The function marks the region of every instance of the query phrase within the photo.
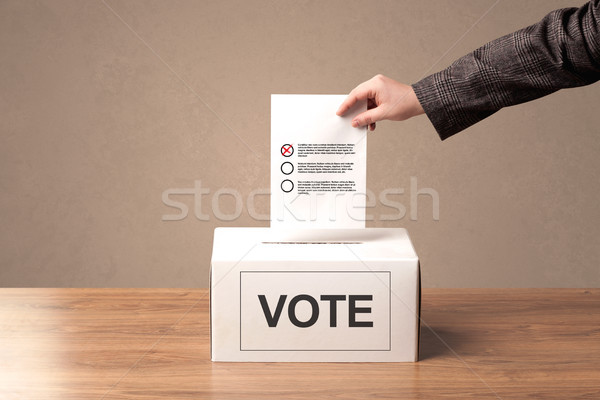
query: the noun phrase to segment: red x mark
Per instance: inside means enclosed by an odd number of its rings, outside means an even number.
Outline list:
[[[284,156],[288,157],[292,155],[294,150],[292,145],[290,144],[284,144],[281,148],[281,154]]]

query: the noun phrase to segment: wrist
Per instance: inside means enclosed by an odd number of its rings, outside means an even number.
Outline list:
[[[425,112],[412,86],[410,86],[410,91],[409,96],[410,100],[410,104],[411,112],[412,110],[411,116],[416,116],[424,114]]]

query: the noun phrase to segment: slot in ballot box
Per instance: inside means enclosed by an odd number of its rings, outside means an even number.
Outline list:
[[[211,357],[213,361],[296,362],[404,362],[417,360],[419,347],[420,273],[419,261],[405,229],[388,228],[336,229],[216,228],[215,232],[210,277]]]

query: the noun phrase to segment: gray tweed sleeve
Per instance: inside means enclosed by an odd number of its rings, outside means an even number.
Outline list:
[[[486,118],[502,108],[530,101],[552,93],[560,89],[581,86],[593,83],[600,79],[600,0],[593,0],[579,8],[572,8],[556,10],[545,16],[540,22],[495,40],[456,61],[446,69],[425,78],[412,86],[426,114],[443,140]]]

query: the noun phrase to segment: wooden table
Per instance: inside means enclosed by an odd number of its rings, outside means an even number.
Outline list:
[[[277,364],[211,363],[209,356],[209,325],[208,292],[202,289],[0,289],[0,399],[168,399],[173,398],[220,399],[421,398],[557,398],[600,398],[600,289],[424,289],[422,301],[421,362],[408,364],[312,363]]]

